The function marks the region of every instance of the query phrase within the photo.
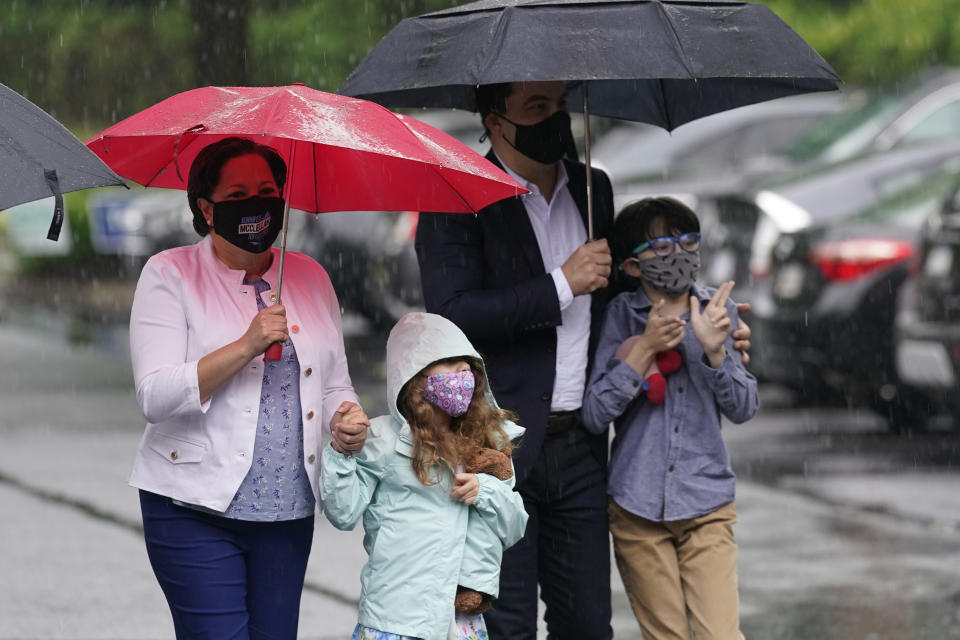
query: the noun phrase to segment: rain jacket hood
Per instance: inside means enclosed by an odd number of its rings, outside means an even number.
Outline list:
[[[410,428],[397,406],[400,392],[406,383],[431,364],[442,359],[468,356],[477,359],[483,368],[483,360],[466,336],[454,323],[439,315],[427,313],[408,313],[400,319],[389,334],[386,347],[387,385],[387,400],[392,416],[402,424],[401,439],[412,442]],[[516,440],[525,430],[511,421],[504,421],[503,426],[510,440]],[[487,384],[486,400],[497,406],[489,386]]]
[[[387,396],[391,414],[373,419],[362,451],[352,456],[343,456],[327,446],[322,455],[321,496],[327,518],[338,528],[351,530],[362,517],[365,531],[364,545],[369,557],[361,575],[362,593],[358,616],[360,624],[381,631],[430,640],[444,640],[453,616],[453,602],[458,584],[497,596],[501,553],[523,536],[527,518],[520,495],[513,490],[514,478],[502,481],[487,474],[477,474],[480,490],[472,506],[449,497],[454,481],[453,472],[440,465],[436,484],[423,485],[416,476],[412,466],[413,436],[410,426],[397,410],[397,398],[404,384],[430,364],[440,359],[467,356],[483,361],[460,329],[442,316],[416,312],[403,317],[391,331],[387,344]],[[501,424],[509,439],[519,438],[524,429],[506,420]]]

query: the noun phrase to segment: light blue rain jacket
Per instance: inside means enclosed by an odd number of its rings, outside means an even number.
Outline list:
[[[465,336],[454,324],[437,314],[413,313],[405,315],[392,330],[387,342],[387,391],[391,414],[373,419],[362,451],[354,456],[343,456],[327,446],[322,453],[321,496],[327,518],[339,529],[352,529],[362,516],[365,531],[364,546],[369,558],[361,573],[362,591],[358,617],[361,625],[387,632],[431,640],[445,639],[453,613],[453,604],[461,572],[473,582],[467,586],[496,595],[502,551],[517,542],[524,534],[527,518],[520,495],[513,491],[514,478],[502,481],[486,474],[478,474],[480,488],[476,501],[470,506],[449,498],[454,476],[444,465],[437,468],[439,483],[427,486],[418,481],[412,466],[413,440],[410,428],[397,409],[397,397],[404,384],[428,365],[440,359],[461,356],[480,357]],[[518,438],[524,430],[512,422],[503,423],[509,438]]]

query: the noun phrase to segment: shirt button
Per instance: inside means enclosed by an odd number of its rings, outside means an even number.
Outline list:
[[[668,469],[670,472],[674,471],[674,465],[670,465]]]
[[[674,432],[677,433],[679,429],[679,426],[675,426],[674,428]]]
[[[684,389],[682,388],[684,387],[680,386],[678,388],[678,392],[681,393],[682,393]]]
[[[315,462],[315,456],[314,454],[310,454],[307,459],[308,463],[312,463],[311,464]]]
[[[546,401],[550,400],[550,394],[546,392],[545,392],[541,394],[541,399],[542,401]]]
[[[179,454],[177,450],[173,450],[170,454],[170,458],[175,461],[179,458]]]
[[[312,373],[312,368],[308,367],[304,372],[305,376],[309,377]]]
[[[271,294],[270,297],[270,301],[275,303],[277,299],[276,294]]]
[[[292,324],[291,331],[294,333],[299,333],[300,328],[299,327],[298,325],[294,324],[293,326]]]
[[[309,420],[313,418],[314,416],[314,412],[311,410],[306,413],[306,418]]]

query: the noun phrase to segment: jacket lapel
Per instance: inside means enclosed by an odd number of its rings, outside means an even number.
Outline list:
[[[524,255],[532,272],[537,275],[545,273],[545,269],[536,236],[521,197],[513,197],[498,202],[491,205],[492,209],[481,215],[487,215],[494,212],[499,216],[502,226],[508,230],[508,236],[514,241],[519,252]],[[485,157],[503,171],[504,167],[491,149]]]

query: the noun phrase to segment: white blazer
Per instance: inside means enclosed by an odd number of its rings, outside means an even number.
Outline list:
[[[209,235],[195,245],[166,250],[149,259],[140,275],[131,311],[130,332],[131,356],[138,404],[148,422],[129,480],[134,487],[224,512],[251,466],[259,410],[263,371],[262,356],[253,359],[206,402],[200,403],[197,368],[198,359],[241,337],[258,311],[255,288],[243,284],[244,271],[230,269],[215,254]],[[320,453],[329,435],[329,422],[342,400],[358,401],[349,376],[343,341],[339,304],[326,271],[312,259],[297,252],[286,252],[282,294],[289,331],[299,359],[305,467],[318,505]],[[274,260],[263,279],[276,287],[280,252],[274,248]],[[261,294],[268,307],[271,303],[272,290]]]

